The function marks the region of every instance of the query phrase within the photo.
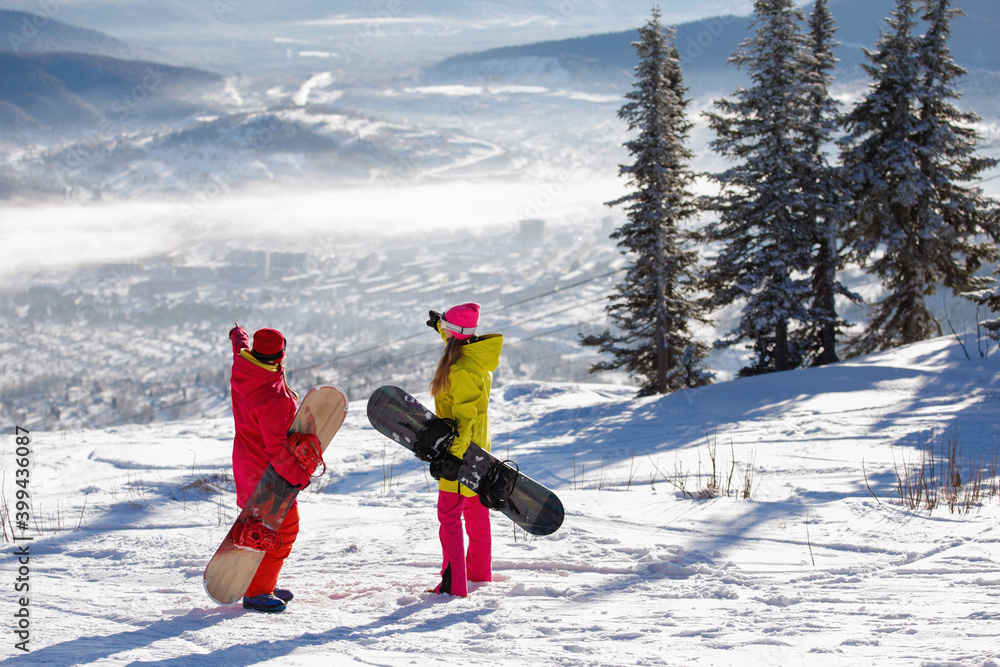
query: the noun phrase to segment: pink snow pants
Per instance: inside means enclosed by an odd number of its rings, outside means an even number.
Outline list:
[[[492,580],[491,534],[489,512],[481,503],[478,496],[468,497],[458,493],[439,490],[437,508],[440,525],[439,536],[443,552],[442,581],[434,590],[438,593],[446,593],[457,596],[468,596],[467,581],[488,582]],[[464,515],[465,530],[469,538],[469,550],[465,550],[462,521]]]

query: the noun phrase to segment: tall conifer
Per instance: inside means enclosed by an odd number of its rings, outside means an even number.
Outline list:
[[[626,176],[633,191],[607,205],[624,205],[629,220],[612,234],[622,252],[631,260],[626,275],[605,309],[617,330],[583,338],[581,344],[595,346],[613,358],[594,364],[591,372],[624,369],[641,381],[640,395],[663,393],[707,384],[712,376],[703,369],[709,346],[693,339],[691,324],[706,321],[695,296],[697,252],[693,248],[694,233],[684,226],[698,213],[697,199],[690,190],[695,176],[688,166],[692,155],[686,144],[692,124],[685,116],[687,101],[673,29],[662,29],[659,9],[654,7],[650,20],[639,30],[640,40],[633,44],[639,54],[635,83],[618,115],[638,136],[624,144],[635,162],[620,166],[620,175]]]
[[[841,171],[828,160],[827,151],[843,123],[839,106],[829,93],[837,60],[834,55],[836,25],[825,0],[816,0],[809,18],[808,46],[813,59],[808,69],[812,79],[808,94],[809,120],[805,128],[806,149],[812,172],[803,182],[807,216],[815,234],[811,284],[811,306],[809,320],[803,335],[804,355],[814,366],[838,361],[837,343],[847,325],[836,312],[836,297],[841,294],[853,300],[861,299],[850,293],[838,279],[838,271],[842,267],[841,244],[841,228],[848,218],[849,193],[843,185]]]
[[[709,226],[709,238],[720,245],[718,255],[706,275],[705,284],[711,295],[708,302],[713,309],[742,303],[740,322],[717,346],[749,343],[756,357],[740,374],[746,375],[791,369],[801,364],[804,351],[797,329],[810,320],[809,300],[811,291],[808,275],[812,267],[815,231],[811,217],[816,208],[807,183],[814,174],[814,161],[810,154],[809,124],[813,121],[809,96],[814,92],[814,62],[801,26],[805,15],[791,0],[755,0],[751,27],[756,33],[743,42],[729,61],[747,69],[752,85],[715,102],[716,112],[706,114],[717,136],[710,147],[737,163],[714,177],[723,188],[712,204],[721,214],[718,222]]]
[[[881,277],[887,295],[876,305],[863,334],[853,343],[852,352],[865,353],[919,341],[942,333],[925,300],[942,285],[958,293],[982,287],[984,280],[976,275],[984,262],[995,258],[1000,231],[995,213],[996,203],[984,196],[979,188],[964,185],[998,161],[976,156],[979,135],[972,125],[979,117],[957,109],[955,81],[966,72],[954,62],[947,45],[952,17],[958,14],[949,0],[923,0],[923,18],[929,28],[923,36],[914,35],[917,18],[914,0],[899,0],[865,67],[872,80],[869,93],[848,115],[849,137],[843,159],[850,172],[856,200],[855,219],[848,233],[855,257]],[[984,241],[980,235],[992,236],[993,242]]]

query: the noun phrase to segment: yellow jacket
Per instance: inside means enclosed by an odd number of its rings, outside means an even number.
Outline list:
[[[449,386],[435,397],[435,410],[438,417],[453,419],[456,424],[456,435],[450,450],[451,454],[462,458],[471,441],[489,452],[491,443],[489,422],[487,413],[493,373],[498,366],[504,338],[501,334],[489,334],[463,346],[463,354],[451,367],[449,375]],[[470,497],[477,494],[455,481],[442,480],[438,481],[440,490],[460,493]]]

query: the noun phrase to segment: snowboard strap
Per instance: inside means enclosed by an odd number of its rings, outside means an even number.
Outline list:
[[[509,499],[516,485],[519,474],[518,464],[508,460],[503,462],[499,461],[488,471],[481,481],[476,490],[482,504],[489,509],[502,510],[510,504]]]
[[[289,452],[297,461],[300,467],[311,477],[322,476],[326,470],[321,444],[317,435],[312,433],[304,433],[294,432],[287,437],[286,446]],[[314,474],[316,470],[322,464],[322,470],[318,474]]]
[[[444,458],[448,453],[455,436],[455,423],[452,419],[436,418],[417,434],[413,450],[416,457],[425,462],[433,462]]]
[[[283,539],[277,532],[266,527],[259,517],[250,517],[242,521],[236,522],[233,527],[232,536],[235,546],[266,552],[276,551],[282,547]]]

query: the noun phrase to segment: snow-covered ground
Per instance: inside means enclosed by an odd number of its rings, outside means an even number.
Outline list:
[[[944,338],[835,365],[720,383],[692,392],[636,400],[625,386],[524,382],[498,387],[493,398],[494,449],[558,492],[568,509],[564,527],[548,538],[531,538],[494,514],[494,583],[474,586],[468,598],[437,597],[424,591],[436,581],[439,555],[432,485],[421,464],[367,426],[363,401],[356,401],[327,455],[329,472],[299,497],[303,529],[281,580],[298,595],[283,615],[265,615],[213,604],[201,589],[202,570],[236,514],[228,472],[233,423],[226,417],[92,430],[30,433],[30,540],[4,543],[1,664],[298,665],[302,664],[681,665],[897,665],[989,667],[1000,665],[1000,555],[995,472],[1000,414],[1000,360],[979,356],[974,340],[966,341],[971,360],[954,338]],[[982,461],[987,473],[971,511],[903,507],[896,489],[897,474],[933,447],[939,472],[949,443],[959,450],[966,490],[973,488],[966,464]],[[4,512],[16,513],[16,446],[11,423],[0,440]],[[19,609],[30,610],[28,655],[15,648]],[[713,448],[721,496],[698,498],[709,485]],[[22,573],[14,550],[26,545],[31,556]],[[30,592],[14,593],[17,577],[29,576]]]

